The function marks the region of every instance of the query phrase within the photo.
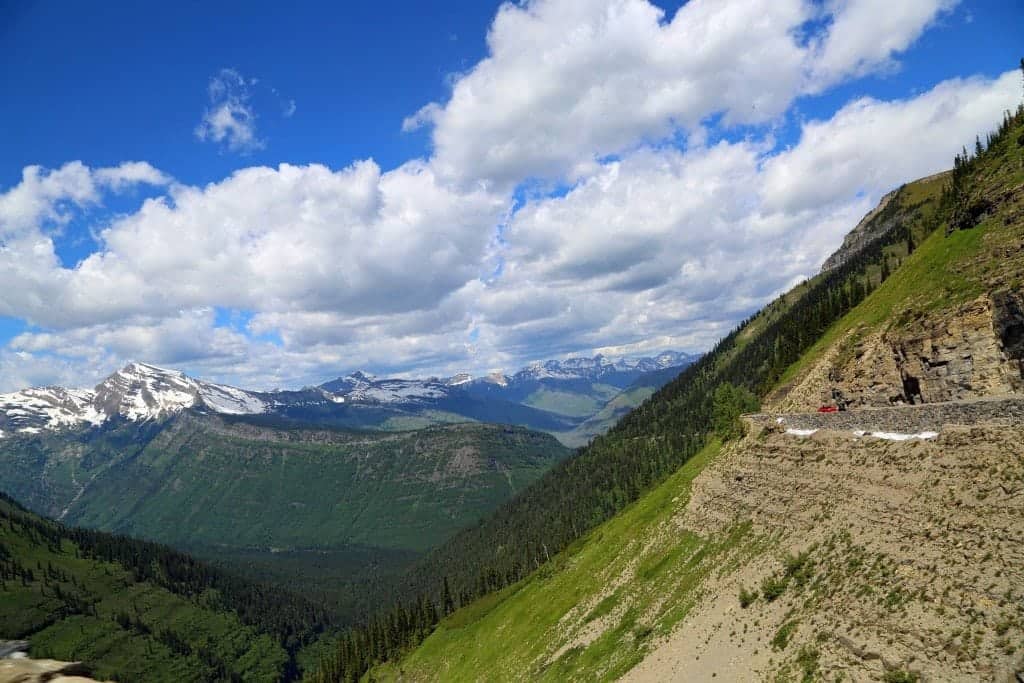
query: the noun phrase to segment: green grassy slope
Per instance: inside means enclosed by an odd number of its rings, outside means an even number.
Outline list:
[[[611,519],[570,544],[552,560],[501,591],[486,595],[445,619],[421,645],[396,662],[376,667],[370,679],[433,680],[603,680],[616,678],[642,658],[649,635],[668,632],[690,609],[701,574],[756,550],[739,525],[725,538],[704,538],[670,524],[672,514],[686,503],[689,484],[713,455],[717,445],[710,443],[665,481]],[[622,449],[668,437],[673,422],[681,428],[694,427],[695,416],[679,416],[679,409],[702,410],[709,397],[689,399],[685,390],[709,392],[721,381],[744,382],[764,395],[795,375],[843,333],[857,325],[880,325],[914,311],[953,306],[994,287],[1024,288],[1024,164],[1018,164],[1024,141],[1024,110],[1007,133],[965,171],[964,197],[940,197],[912,185],[905,188],[919,209],[924,194],[929,214],[919,225],[911,215],[903,226],[923,229],[913,237],[918,249],[901,251],[900,239],[883,240],[835,274],[819,276],[766,308],[682,377],[629,415],[609,436],[626,436],[611,443]],[[987,212],[969,229],[945,234],[945,222],[961,205],[986,200]],[[860,287],[874,290],[846,312],[840,304]],[[586,623],[605,619],[598,639],[587,638]],[[881,283],[881,258],[893,275]]]
[[[146,442],[121,449],[116,434],[89,441],[60,441],[50,436],[2,441],[2,458],[13,471],[4,484],[8,492],[55,516],[66,509],[65,522],[158,540],[182,547],[198,546],[260,549],[333,548],[354,544],[420,552],[438,543],[458,529],[480,518],[569,453],[552,437],[523,429],[471,424],[433,427],[415,432],[375,433],[271,428],[185,414],[177,418]]]
[[[700,580],[726,558],[752,551],[745,543],[745,526],[719,538],[678,531],[672,519],[687,503],[692,480],[717,453],[720,445],[712,443],[663,483],[614,518],[593,530],[524,581],[476,602],[445,619],[417,650],[399,662],[377,668],[369,677],[375,680],[434,680],[457,681],[502,680],[612,680],[641,660],[654,636],[667,634],[689,611],[697,597]],[[591,642],[584,636],[589,626],[602,621],[603,633]],[[617,578],[635,574],[635,579],[617,586]]]
[[[241,620],[227,596],[216,588],[217,578],[179,554],[134,541],[87,532],[83,535],[40,518],[0,495],[0,638],[29,638],[32,656],[86,662],[99,678],[122,681],[205,681],[233,677],[255,681],[277,681],[287,674],[290,656],[277,637]],[[152,556],[155,564],[145,568],[115,559],[120,553],[138,558]],[[256,607],[260,602],[257,597],[248,607]],[[266,611],[278,611],[274,606],[263,606]]]

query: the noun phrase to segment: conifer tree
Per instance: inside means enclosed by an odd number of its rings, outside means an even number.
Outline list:
[[[445,617],[449,615],[455,610],[454,601],[451,594],[448,577],[446,575],[443,580],[443,611]]]

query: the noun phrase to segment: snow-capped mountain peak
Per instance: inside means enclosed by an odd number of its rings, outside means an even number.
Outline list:
[[[135,421],[163,418],[191,407],[202,407],[219,413],[236,414],[265,412],[266,406],[257,395],[237,388],[196,380],[179,371],[162,368],[146,363],[132,362],[112,374],[92,389],[67,389],[60,387],[34,388],[0,396],[0,427],[8,432],[36,433],[41,429],[51,430],[101,424],[116,416]]]
[[[443,398],[448,395],[450,388],[455,386],[450,382],[446,383],[436,379],[405,379],[391,378],[379,379],[364,372],[357,372],[320,385],[320,389],[330,394],[335,402],[357,402],[372,403],[412,403]]]
[[[216,412],[234,414],[259,413],[265,410],[265,404],[252,393],[237,388],[194,379],[177,370],[166,369],[145,363],[133,362],[113,374],[95,388],[95,404],[109,416],[121,415],[131,420],[141,420],[159,418],[196,406],[204,406]]]
[[[325,383],[318,387],[331,400],[337,403],[376,403],[409,404],[423,403],[445,398],[486,385],[495,385],[501,388],[542,380],[567,381],[580,380],[599,381],[617,373],[626,373],[634,376],[651,371],[684,364],[694,359],[689,354],[671,351],[666,351],[653,358],[627,359],[612,359],[600,354],[590,357],[574,357],[562,360],[537,361],[509,376],[497,372],[477,378],[467,373],[460,373],[445,379],[432,378],[419,379],[378,378],[361,370]]]
[[[665,351],[654,357],[646,357],[635,359],[623,358],[612,360],[601,354],[590,357],[572,357],[562,360],[550,360],[532,363],[514,375],[512,380],[569,379],[596,379],[611,372],[647,372],[684,364],[694,358],[687,353],[671,351]]]
[[[178,371],[165,369],[143,363],[133,362],[112,374],[95,388],[95,405],[108,416],[122,415],[130,420],[142,420],[164,416],[195,405],[199,394],[197,383]]]
[[[479,381],[483,382],[493,384],[503,387],[507,386],[509,382],[509,378],[501,372],[493,372],[484,377]]]

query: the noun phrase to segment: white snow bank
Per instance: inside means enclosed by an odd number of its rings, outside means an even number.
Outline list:
[[[867,432],[862,430],[854,431],[854,435],[858,437],[869,436],[881,439],[895,441],[905,441],[915,439],[921,439],[923,440],[936,438],[939,433],[932,431],[924,431],[917,433],[878,432]]]
[[[805,429],[789,428],[784,432],[789,435],[800,436],[804,437],[812,435],[818,431],[817,429]]]

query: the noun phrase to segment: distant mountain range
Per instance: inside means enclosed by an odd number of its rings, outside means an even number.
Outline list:
[[[468,420],[523,425],[555,434],[571,445],[577,445],[595,434],[577,432],[580,425],[599,413],[624,390],[637,387],[655,389],[696,359],[694,355],[668,351],[653,357],[614,360],[601,356],[537,362],[510,375],[497,373],[475,378],[465,373],[446,378],[409,379],[379,378],[361,371],[298,391],[252,391],[192,378],[181,372],[139,362],[130,363],[90,390],[42,386],[0,396],[0,436],[97,426],[113,421],[143,421],[163,419],[187,409],[224,415],[250,415],[265,420],[281,420],[322,425],[393,430]]]

